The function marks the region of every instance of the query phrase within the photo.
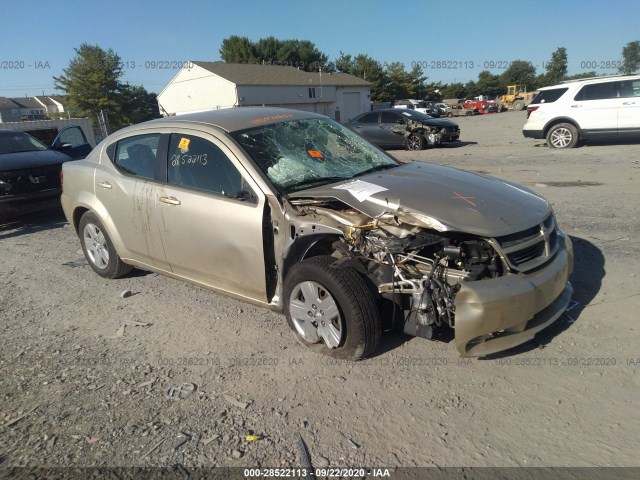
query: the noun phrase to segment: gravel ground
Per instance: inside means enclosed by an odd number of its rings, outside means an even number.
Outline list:
[[[377,355],[361,363],[340,363],[305,350],[295,342],[283,316],[169,278],[137,270],[125,278],[110,281],[99,277],[84,263],[64,265],[82,257],[79,241],[59,210],[17,219],[0,226],[0,467],[39,466],[184,466],[187,470],[200,466],[301,466],[296,441],[298,432],[306,443],[314,466],[390,467],[409,466],[638,466],[640,427],[638,400],[640,353],[637,346],[640,303],[638,252],[640,189],[638,144],[597,144],[566,151],[551,151],[543,142],[522,138],[523,112],[508,112],[456,120],[462,127],[461,143],[420,152],[391,151],[396,158],[438,163],[498,176],[530,186],[552,202],[560,225],[575,241],[576,266],[572,279],[577,305],[532,343],[487,359],[460,360],[450,339],[431,341],[394,334],[385,335]],[[166,399],[167,388],[188,383],[196,387],[186,398]]]

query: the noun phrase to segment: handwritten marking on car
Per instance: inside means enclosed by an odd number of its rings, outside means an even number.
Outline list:
[[[473,206],[477,206],[476,203],[472,202],[471,199],[475,199],[477,197],[471,196],[464,196],[454,191],[453,193],[454,195],[450,198],[456,199],[460,199]]]

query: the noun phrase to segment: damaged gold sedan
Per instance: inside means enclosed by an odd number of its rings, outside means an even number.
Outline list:
[[[525,187],[490,177],[425,163],[402,164],[342,126],[322,116],[301,111],[266,108],[243,108],[191,114],[151,121],[116,132],[99,144],[85,160],[64,164],[62,205],[67,219],[74,226],[92,270],[103,277],[114,278],[127,274],[134,266],[191,282],[284,313],[299,342],[326,355],[357,360],[375,352],[383,331],[394,327],[414,336],[431,338],[438,329],[454,329],[456,349],[464,356],[482,356],[521,344],[561,316],[570,301],[573,254],[570,240],[558,227],[550,204]]]

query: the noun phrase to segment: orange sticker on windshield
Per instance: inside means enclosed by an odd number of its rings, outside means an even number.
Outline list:
[[[324,158],[324,156],[320,151],[316,150],[307,150],[308,154],[313,158]]]
[[[184,151],[188,150],[190,142],[190,139],[188,138],[182,137],[178,145],[178,148],[183,151]]]

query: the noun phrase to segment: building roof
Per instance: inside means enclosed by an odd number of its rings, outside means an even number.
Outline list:
[[[371,83],[349,74],[343,73],[331,73],[307,72],[291,66],[285,66],[265,64],[238,64],[219,62],[213,62],[193,61],[192,63],[237,85],[275,85],[298,86],[315,86],[319,85],[330,86],[357,86],[370,87]]]
[[[7,109],[5,108],[10,108],[14,109],[16,108],[20,108],[20,105],[16,104],[14,101],[9,98],[5,97],[0,97],[0,108]]]
[[[62,95],[49,95],[46,97],[56,102],[63,104],[66,102],[66,97]]]
[[[42,102],[42,104],[50,106],[56,106],[56,104],[50,97],[46,96],[37,96],[33,98],[35,98],[41,102]]]
[[[18,105],[23,108],[35,108],[42,109],[43,107],[35,98],[31,97],[27,97],[23,98],[12,98],[11,100]]]

